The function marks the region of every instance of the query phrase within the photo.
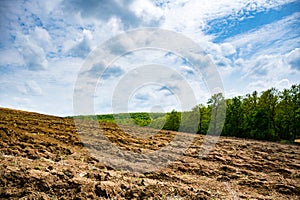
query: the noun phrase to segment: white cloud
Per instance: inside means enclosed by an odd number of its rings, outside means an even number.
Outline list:
[[[232,44],[228,43],[222,43],[221,45],[222,53],[224,56],[228,56],[236,53],[236,49],[235,48]]]
[[[57,6],[63,1],[61,0],[53,0],[49,1],[37,1],[40,5],[39,10],[40,8],[41,14],[42,15],[44,14],[45,19],[49,13],[53,11],[53,10],[57,8]]]
[[[42,90],[40,86],[38,85],[36,81],[32,80],[28,81],[25,84],[26,90],[26,94],[31,95],[42,95]]]
[[[23,97],[24,98],[17,97],[13,97],[11,100],[13,101],[8,102],[8,105],[11,105],[6,107],[11,107],[17,109],[29,111],[34,111],[33,106],[34,108],[34,106],[29,98]]]
[[[295,49],[288,53],[287,52],[286,59],[288,63],[289,64],[290,64],[292,68],[297,69],[300,71],[300,48],[295,48]]]
[[[288,79],[279,79],[277,80],[258,80],[254,82],[249,83],[247,87],[247,88],[244,89],[248,92],[246,93],[251,93],[254,91],[261,92],[271,88],[274,87],[279,90],[284,90],[282,89],[290,88],[292,84]],[[246,94],[245,92],[244,94]]]
[[[22,56],[16,49],[0,49],[0,68],[7,65],[14,66],[19,66],[23,65],[23,61]]]
[[[171,109],[175,109],[179,110],[181,106],[180,103],[176,97],[176,94],[172,94],[170,91],[164,90],[160,90],[162,86],[161,85],[157,85],[151,84],[153,85],[146,85],[133,92],[128,102],[129,107],[129,111],[132,112],[141,110],[141,109],[147,112],[150,112],[152,108],[154,108],[158,106],[162,108],[166,112],[173,110]]]
[[[10,1],[4,1],[0,8],[0,29],[1,33],[0,44],[0,106],[5,106],[61,115],[72,114],[72,103],[74,84],[80,67],[88,53],[108,39],[131,28],[157,26],[182,33],[195,41],[210,55],[212,60],[217,64],[229,96],[238,95],[275,86],[279,88],[288,86],[299,82],[299,35],[294,27],[299,24],[300,13],[296,13],[281,20],[258,29],[253,29],[249,32],[232,38],[228,38],[224,43],[213,43],[214,36],[204,34],[203,30],[209,28],[207,22],[211,20],[227,17],[234,20],[241,20],[248,17],[249,13],[260,12],[286,4],[294,0],[226,0],[222,1],[196,0],[161,1],[139,0],[88,1],[78,0],[72,2],[63,0],[47,1],[30,0],[22,2]],[[116,86],[121,77],[130,70],[146,64],[158,64],[171,66],[182,75],[196,92],[197,100],[205,103],[209,93],[204,81],[191,72],[190,66],[183,64],[183,60],[175,55],[168,55],[164,52],[141,51],[126,55],[115,62],[120,69],[111,71],[102,85],[104,90],[94,95],[97,101],[95,106],[108,112],[111,107],[109,96]],[[153,99],[161,99],[152,91],[153,87],[137,92],[141,97],[149,95]],[[161,105],[168,109],[175,105],[175,101],[164,97]],[[174,87],[183,83],[171,80],[168,85]],[[134,46],[127,40],[122,42],[125,47]],[[139,110],[142,104],[132,104],[135,110]],[[166,39],[162,38],[162,42],[171,41]],[[164,3],[158,7],[159,2]],[[114,73],[118,76],[110,76]]]
[[[62,51],[64,55],[68,56],[77,57],[86,58],[89,53],[91,52],[92,48],[93,34],[90,30],[84,29],[77,35],[81,38],[75,39],[69,39],[64,42],[62,46]]]
[[[290,69],[289,68],[286,64],[283,59],[283,56],[279,55],[262,55],[255,57],[255,60],[249,60],[243,65],[244,77],[247,78],[247,77],[256,78],[267,77],[272,79],[276,77],[277,78],[288,73]]]
[[[277,81],[277,83],[275,84],[275,88],[276,88],[280,90],[287,89],[285,88],[290,88],[292,84],[290,82],[288,79],[284,79]]]
[[[84,38],[80,40],[77,44],[70,46],[72,47],[68,50],[67,50],[66,54],[74,57],[80,57],[84,58],[90,53],[91,49],[90,45],[90,41],[86,35]]]
[[[262,91],[270,88],[269,85],[270,84],[269,81],[259,80],[258,80],[254,82],[250,82],[246,88],[244,89],[248,92],[245,93],[250,93],[254,91],[260,92]]]
[[[8,74],[0,74],[0,105],[4,107],[8,107],[33,111],[44,113],[60,115],[64,116],[73,114],[73,107],[72,103],[74,84],[76,80],[79,69],[83,61],[77,58],[66,58],[48,62],[50,67],[46,70],[32,72],[25,69],[21,69],[13,71]]]
[[[207,25],[206,23],[207,21],[219,18],[231,16],[233,18],[240,18],[246,14],[246,12],[253,11],[259,12],[285,4],[296,0],[255,0],[257,1],[249,0],[224,0],[220,1],[202,0],[203,1],[194,0],[188,1],[184,0],[179,1],[173,1],[169,2],[159,1],[166,4],[163,8],[164,16],[165,20],[162,26],[167,28],[174,29],[187,34],[188,31],[191,30],[196,33],[201,29],[205,29]]]
[[[33,32],[30,36],[31,40],[35,41],[36,44],[40,46],[40,47],[44,49],[44,51],[52,51],[54,50],[54,46],[52,44],[52,39],[49,34],[48,31],[43,28],[39,27],[35,27],[34,31]]]
[[[48,62],[45,55],[44,49],[42,48],[33,41],[27,36],[21,35],[20,34],[17,38],[20,45],[19,49],[18,49],[20,53],[23,57],[25,67],[31,70],[40,70],[47,69],[48,65]]]
[[[52,39],[49,34],[45,29],[39,27],[35,27],[32,32],[26,35],[18,32],[16,34],[15,48],[11,48],[11,51],[15,51],[17,48],[18,52],[18,55],[16,59],[17,60],[23,59],[22,60],[23,63],[19,62],[18,63],[28,69],[33,70],[44,70],[48,68],[48,61],[46,57],[46,53],[49,51],[55,51],[55,48],[52,43]]]
[[[87,39],[92,40],[93,38],[92,32],[90,30],[84,29],[83,32],[83,34]]]
[[[250,57],[254,55],[265,54],[284,54],[288,52],[293,49],[297,48],[299,45],[299,41],[300,37],[293,27],[299,23],[300,13],[296,13],[283,19],[270,24],[268,24],[257,30],[253,30],[248,33],[238,35],[232,38],[227,39],[227,41],[237,48],[239,52],[239,56],[244,57]]]
[[[298,80],[291,79],[291,74],[296,73],[291,70],[285,59],[285,55],[266,55],[262,54],[245,60],[241,58],[235,61],[235,65],[233,68],[229,68],[229,73],[225,74],[221,68],[220,72],[225,82],[226,87],[228,91],[236,96],[243,94],[250,93],[255,90],[259,92],[270,88],[276,86],[280,89],[285,85],[286,86],[297,82],[294,82]],[[234,90],[231,88],[235,88]]]
[[[72,2],[68,1],[63,1],[63,9],[68,12],[64,12],[69,15],[79,14],[83,20],[87,19],[88,20],[95,19],[103,21],[109,21],[112,17],[116,17],[122,20],[123,24],[128,27],[134,27],[138,26],[142,22],[141,18],[137,17],[134,12],[130,9],[131,3],[132,5],[133,0],[128,1],[118,0],[120,1],[115,0],[107,1],[95,1],[77,0]]]
[[[298,23],[300,16],[299,12],[283,19],[243,34],[228,39],[222,44],[214,44],[210,51],[215,53],[211,58],[217,63],[223,60],[227,57],[226,52],[231,52],[234,54],[229,55],[230,60],[225,59],[226,67],[219,68],[226,89],[229,93],[229,95],[238,95],[250,93],[254,90],[261,91],[276,86],[280,89],[286,86],[298,83],[299,81],[300,70],[297,70],[299,54],[299,34],[295,31],[294,26]],[[230,49],[231,44],[233,46],[232,51]]]
[[[154,21],[159,21],[163,14],[162,10],[158,7],[155,7],[152,1],[144,0],[136,0],[131,4],[130,9],[134,12],[136,16],[141,17],[146,24],[149,24]]]

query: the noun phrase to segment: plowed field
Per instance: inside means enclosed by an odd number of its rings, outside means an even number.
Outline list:
[[[0,108],[0,199],[7,199],[300,199],[300,146],[233,138],[220,137],[217,143],[209,154],[203,158],[199,157],[204,136],[197,135],[185,153],[178,157],[176,161],[161,169],[144,173],[132,172],[125,170],[118,170],[113,167],[101,162],[90,153],[76,130],[73,119],[69,119],[15,110]],[[152,129],[133,127],[119,127],[115,124],[104,123],[100,124],[109,140],[123,150],[129,152],[143,153],[149,151],[156,151],[165,146],[178,134],[182,134],[186,137],[191,137],[189,134],[166,131],[161,131],[147,139],[137,136],[147,134]],[[87,126],[87,131],[92,132],[94,127]]]

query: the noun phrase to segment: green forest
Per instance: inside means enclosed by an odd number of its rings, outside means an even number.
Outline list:
[[[88,119],[92,118],[101,121],[119,123],[117,124],[147,126],[153,128],[194,133],[202,134],[220,132],[222,136],[228,136],[273,141],[292,141],[300,136],[300,84],[291,86],[291,88],[280,91],[278,89],[272,88],[262,92],[259,94],[255,91],[251,94],[243,96],[239,96],[229,99],[224,99],[221,93],[213,95],[208,101],[206,105],[200,104],[194,107],[191,111],[179,112],[175,110],[168,113],[137,113],[111,114],[91,116],[77,116],[77,118],[83,118]],[[226,119],[223,124],[221,119]]]

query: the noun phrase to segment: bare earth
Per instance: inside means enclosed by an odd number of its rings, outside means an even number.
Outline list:
[[[73,120],[27,112],[0,108],[0,199],[7,199],[300,199],[300,146],[241,139],[221,137],[212,151],[204,159],[198,156],[202,148],[203,136],[197,135],[192,144],[185,153],[169,166],[159,170],[145,173],[140,173],[123,170],[116,170],[110,166],[106,166],[90,154],[78,135]],[[101,125],[110,141],[124,151],[141,153],[155,151],[165,146],[178,134],[182,134],[188,138],[190,134],[162,131],[145,139],[135,136],[146,134],[151,130],[146,128],[128,127],[121,129],[114,124],[102,123]],[[86,126],[86,132],[94,133],[93,127]],[[122,132],[125,128],[127,133]]]

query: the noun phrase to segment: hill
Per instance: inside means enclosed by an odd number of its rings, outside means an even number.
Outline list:
[[[177,160],[166,167],[157,171],[142,173],[133,172],[122,170],[117,170],[100,162],[97,158],[93,157],[84,145],[76,130],[73,119],[44,115],[36,113],[0,108],[0,199],[7,199],[141,199],[300,199],[300,146],[225,137],[220,137],[213,150],[205,158],[199,158],[198,153],[202,149],[203,135],[196,135],[192,144],[182,156]],[[155,151],[167,144],[178,134],[182,134],[186,137],[191,137],[191,134],[180,133],[169,131],[160,131],[146,140],[131,136],[130,132],[142,135],[153,129],[125,126],[121,128],[111,122],[100,123],[108,139],[121,149],[131,152],[140,152]],[[86,127],[91,133],[94,127]],[[124,134],[122,129],[126,129],[128,134]]]

